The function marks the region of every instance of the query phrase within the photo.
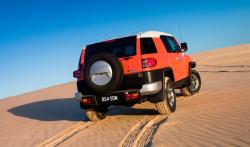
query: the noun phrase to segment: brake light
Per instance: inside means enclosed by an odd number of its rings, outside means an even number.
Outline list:
[[[87,97],[87,98],[82,99],[83,104],[92,104],[93,103],[93,99],[91,97]]]
[[[126,94],[126,100],[138,99],[137,98],[139,97],[138,93],[131,93],[129,94],[130,93]]]
[[[156,59],[152,58],[145,58],[147,59],[142,59],[142,67],[144,68],[153,67],[157,65],[157,63]]]
[[[80,78],[81,77],[81,73],[80,70],[77,70],[73,72],[73,77],[76,78]]]

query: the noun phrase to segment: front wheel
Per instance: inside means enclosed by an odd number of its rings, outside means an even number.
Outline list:
[[[159,113],[163,115],[168,115],[176,110],[176,97],[174,89],[174,86],[171,80],[167,77],[166,76],[163,80],[163,101],[156,103],[156,107]]]
[[[104,119],[106,117],[106,113],[104,112],[100,112],[94,109],[85,109],[86,115],[90,121],[96,122],[97,121]]]
[[[201,86],[201,79],[199,74],[196,70],[192,70],[191,72],[189,84],[187,84],[187,86],[180,89],[180,93],[181,92],[183,96],[189,96],[199,93]]]

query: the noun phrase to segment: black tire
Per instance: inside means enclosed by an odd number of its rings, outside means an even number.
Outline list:
[[[160,114],[164,115],[168,115],[175,111],[176,109],[176,97],[174,89],[174,86],[171,80],[167,77],[166,76],[163,80],[163,101],[159,102],[158,102],[155,104],[157,109]]]
[[[94,122],[104,119],[106,117],[106,113],[104,112],[100,112],[94,109],[85,109],[86,115],[90,121]]]
[[[86,64],[84,71],[84,78],[87,85],[93,92],[100,94],[108,94],[112,92],[117,89],[120,85],[122,81],[123,77],[123,69],[121,64],[117,57],[111,54],[107,53],[98,53],[89,58],[89,59]],[[103,85],[97,85],[94,83],[92,81],[90,77],[90,69],[93,64],[98,61],[104,61],[108,63],[111,66],[112,70],[112,76],[110,80],[107,84]]]
[[[196,70],[192,70],[191,72],[190,79],[189,77],[190,81],[188,81],[188,82],[187,86],[186,86],[182,88],[180,88],[180,91],[183,96],[191,96],[195,94],[199,93],[201,86],[201,79],[199,74]]]

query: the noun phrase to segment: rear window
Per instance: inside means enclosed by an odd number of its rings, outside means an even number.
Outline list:
[[[152,38],[141,38],[140,43],[141,41],[141,53],[144,54],[156,53],[157,51],[154,43]]]
[[[132,56],[136,54],[136,36],[129,36],[131,37],[126,37],[118,39],[98,43],[89,45],[86,47],[85,60],[91,56],[99,52],[105,52],[110,53],[114,55],[119,58],[124,57]]]

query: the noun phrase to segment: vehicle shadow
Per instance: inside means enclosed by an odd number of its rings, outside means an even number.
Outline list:
[[[131,107],[119,106],[111,106],[109,110],[108,115],[112,116],[115,115],[158,115],[159,113],[156,109],[155,107],[155,109],[151,107],[151,109],[149,108],[135,108]],[[177,100],[178,98],[184,96],[180,93],[176,92],[176,96]]]
[[[58,99],[55,99],[40,101],[30,103],[22,105],[10,109],[7,111],[16,116],[32,119],[44,121],[58,121],[62,120],[75,121],[86,121],[88,120],[84,112],[84,110],[80,109],[79,102],[74,98],[62,98]],[[129,107],[119,106],[111,106],[109,110],[108,116],[117,115],[153,115],[158,114],[156,110],[150,109],[137,109]]]
[[[27,118],[45,121],[56,121],[63,120],[76,121],[80,121],[87,120],[87,119],[84,112],[83,114],[83,110],[80,109],[79,104],[74,98],[62,98],[58,99],[55,99],[40,101],[30,103],[15,107],[8,110],[8,112],[12,113],[14,115]]]
[[[62,120],[75,121],[86,121],[88,120],[84,112],[84,110],[80,109],[79,102],[74,98],[61,98],[59,99],[55,99],[40,101],[30,103],[22,105],[10,109],[7,111],[13,114],[13,115],[32,119],[46,121],[58,121]],[[155,115],[160,114],[155,110],[157,109],[137,108],[121,106],[111,106],[109,109],[108,116],[121,115]],[[177,98],[179,95],[178,93]]]
[[[122,106],[113,106],[109,109],[108,116],[123,115],[157,115],[159,114],[158,111],[154,110],[156,109],[139,108],[128,107]]]

